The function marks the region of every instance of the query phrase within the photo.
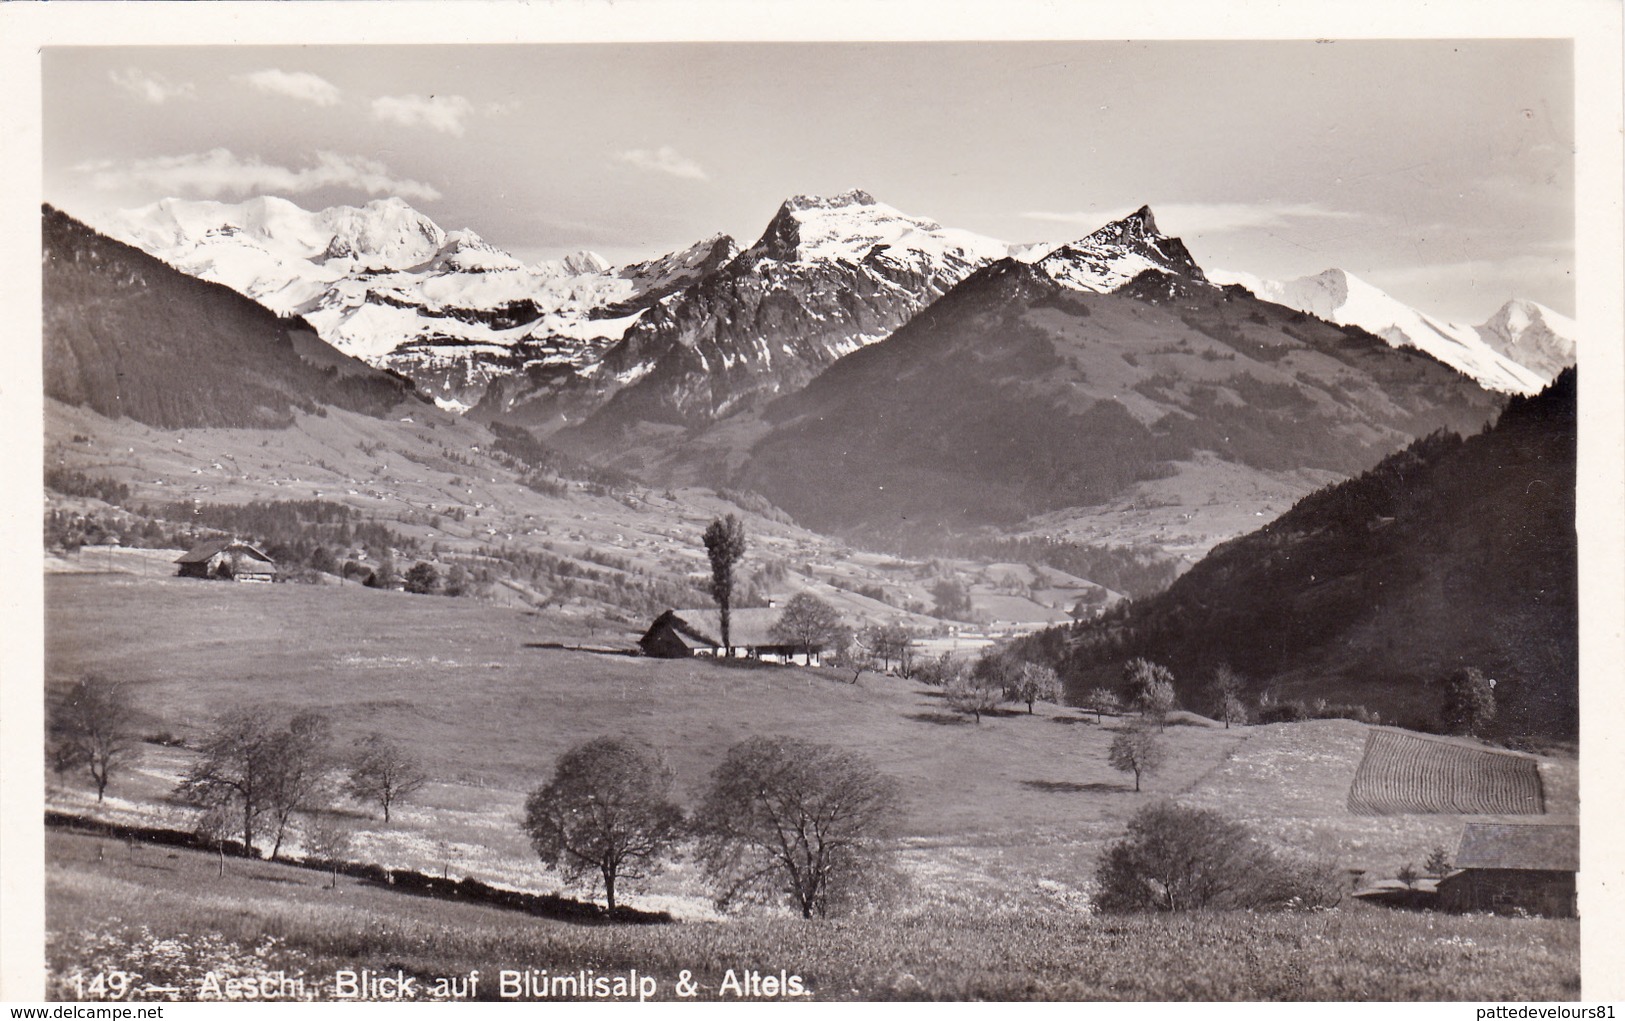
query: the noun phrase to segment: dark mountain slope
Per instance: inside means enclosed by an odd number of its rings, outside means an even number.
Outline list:
[[[1060,284],[1041,267],[1005,260],[979,271],[880,343],[844,357],[803,389],[767,405],[754,428],[724,421],[716,432],[752,443],[746,456],[733,455],[734,485],[756,489],[811,528],[874,537],[1013,523],[1055,509],[1103,504],[1144,480],[1171,477],[1202,450],[1248,471],[1287,472],[1310,468],[1354,475],[1414,438],[1442,427],[1477,430],[1503,402],[1433,359],[1256,299],[1240,288],[1217,288],[1192,275],[1147,270],[1113,293],[1086,293]],[[726,461],[701,435],[685,446],[684,456]]]
[[[324,403],[381,417],[414,393],[409,383],[341,354],[324,343],[301,320],[281,318],[229,288],[187,276],[139,250],[105,237],[48,205],[43,212],[44,383],[47,396],[112,417],[125,416],[159,428],[207,426],[278,427],[291,423],[294,408],[312,412]]]
[[[1442,433],[1418,441],[1358,478],[1316,493],[1261,530],[1220,546],[1160,595],[1133,606],[1120,618],[1052,631],[1027,640],[1027,651],[1061,665],[1076,690],[1115,682],[1124,659],[1144,655],[1173,668],[1187,703],[1201,700],[1197,685],[1222,661],[1286,698],[1365,704],[1388,720],[1424,726],[1435,717],[1442,694],[1435,683],[1458,666],[1477,666],[1498,681],[1502,733],[1573,737],[1578,730],[1575,370],[1568,370],[1541,396],[1514,399],[1494,427],[1467,439]]]

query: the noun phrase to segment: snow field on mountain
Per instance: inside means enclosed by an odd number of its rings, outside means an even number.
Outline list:
[[[1332,270],[1286,282],[1266,280],[1244,272],[1213,269],[1208,276],[1218,284],[1239,284],[1264,299],[1303,311],[1339,325],[1356,325],[1394,344],[1422,350],[1471,377],[1490,390],[1527,394],[1543,389],[1550,377],[1514,359],[1518,338],[1534,326],[1538,316],[1529,311],[1531,306],[1542,314],[1548,327],[1573,338],[1575,323],[1532,302],[1514,300],[1482,327],[1447,322],[1417,311],[1370,284],[1342,270]],[[1499,346],[1491,344],[1494,324],[1505,323]],[[1522,318],[1502,317],[1509,307],[1521,309]],[[1572,340],[1567,350],[1572,365]]]

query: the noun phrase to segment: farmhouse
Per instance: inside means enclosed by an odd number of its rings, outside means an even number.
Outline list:
[[[1456,870],[1437,883],[1439,905],[1443,910],[1511,913],[1518,909],[1531,913],[1557,917],[1576,916],[1576,874],[1579,868],[1577,825],[1489,824],[1467,824],[1455,861]]]
[[[233,539],[212,539],[201,542],[175,561],[179,566],[178,576],[184,577],[224,579],[244,582],[272,582],[276,578],[276,563],[266,554],[248,543]]]
[[[691,656],[722,656],[726,654],[721,638],[720,611],[713,608],[668,610],[659,616],[638,643],[646,655],[661,658],[679,658]],[[769,633],[783,612],[780,608],[763,608],[735,608],[730,613],[730,638],[734,657],[777,663],[789,663],[796,660],[820,666],[824,645],[817,642],[809,647],[777,641]]]

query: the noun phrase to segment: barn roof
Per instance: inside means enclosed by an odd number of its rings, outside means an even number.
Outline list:
[[[269,563],[275,563],[270,557],[250,544],[238,540],[217,538],[200,542],[174,562],[179,564],[205,562],[221,552],[232,550],[244,553],[255,559]]]
[[[1578,827],[1572,825],[1510,824],[1471,823],[1466,826],[1454,864],[1456,868],[1570,871],[1579,870]]]
[[[730,615],[730,639],[734,646],[762,647],[781,644],[770,635],[770,631],[784,611],[780,608],[734,608]],[[673,629],[689,637],[699,639],[707,646],[722,647],[720,613],[716,608],[703,609],[680,609],[669,611]]]

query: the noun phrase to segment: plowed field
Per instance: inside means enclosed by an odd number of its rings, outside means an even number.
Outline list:
[[[1374,815],[1436,813],[1502,815],[1542,814],[1545,810],[1541,781],[1535,759],[1386,730],[1372,730],[1351,787],[1348,804],[1351,812]]]

